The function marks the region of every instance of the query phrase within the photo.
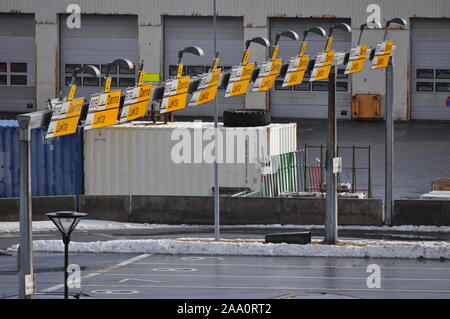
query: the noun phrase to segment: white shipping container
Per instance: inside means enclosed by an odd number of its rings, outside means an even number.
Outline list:
[[[115,126],[85,131],[84,155],[85,195],[173,195],[206,196],[212,195],[213,179],[213,159],[214,123],[188,122],[156,123],[138,121]],[[242,128],[223,127],[219,122],[219,141],[222,141],[219,156],[219,187],[236,188],[248,188],[252,190],[260,190],[260,160],[265,156],[276,155],[297,150],[296,123],[274,124],[262,127]]]

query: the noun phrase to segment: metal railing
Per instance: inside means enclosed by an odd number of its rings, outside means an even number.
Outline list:
[[[326,147],[322,145],[318,146],[312,145],[305,145],[304,149],[293,152],[267,157],[261,162],[261,183],[260,196],[267,197],[277,197],[286,192],[313,192],[326,193],[325,177],[326,173],[325,161],[326,157]],[[337,146],[337,155],[342,157],[342,172],[338,174],[338,192],[350,192],[354,193],[361,192],[365,193],[368,198],[372,197],[372,155],[371,146]]]

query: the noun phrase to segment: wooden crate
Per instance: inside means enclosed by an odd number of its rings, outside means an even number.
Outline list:
[[[439,179],[432,181],[432,188],[431,186],[432,191],[450,191],[450,178],[439,178]]]

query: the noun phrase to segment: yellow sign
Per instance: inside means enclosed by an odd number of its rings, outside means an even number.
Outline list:
[[[278,45],[276,45],[273,50],[272,56],[271,59],[273,61],[277,58],[280,46]]]
[[[359,60],[349,61],[349,63],[347,65],[344,73],[346,74],[350,74],[357,73],[363,70],[365,62],[365,59],[357,59]]]
[[[277,75],[274,75],[270,76],[259,78],[255,81],[254,87],[252,90],[252,91],[263,92],[270,90],[273,86],[277,77]]]
[[[182,109],[186,107],[186,102],[189,88],[190,76],[184,76],[186,77],[179,78],[172,80],[166,81],[165,85],[163,98],[161,102],[160,113],[165,113],[174,111]]]
[[[215,99],[217,91],[219,79],[221,73],[221,69],[216,69],[212,72],[208,73],[201,78],[200,83],[197,89],[193,94],[189,103],[188,106],[198,106],[209,102]]]
[[[371,70],[372,69],[378,69],[385,68],[389,65],[389,61],[391,56],[390,54],[386,55],[375,56],[372,62]]]
[[[184,66],[181,62],[178,66],[177,74],[177,78],[181,78],[182,76]]]
[[[307,42],[305,41],[304,40],[301,44],[300,49],[298,55],[300,57],[304,56],[307,46]]]
[[[93,113],[93,118],[92,123],[90,128],[94,128],[92,129],[109,126],[117,124],[117,119],[119,111],[119,107],[115,109],[108,109],[106,110]]]
[[[145,76],[145,72],[141,71],[140,73],[139,71],[138,81],[137,85],[140,86],[144,84]]]
[[[212,70],[213,71],[215,71],[218,67],[220,59],[218,58],[216,58],[213,65]]]
[[[251,51],[248,49],[247,49],[244,54],[244,55],[241,65],[247,65],[251,54]]]
[[[234,82],[228,85],[225,97],[230,97],[245,94],[247,91],[250,80],[248,79],[249,80],[245,80]]]
[[[301,84],[303,81],[304,75],[308,65],[309,60],[309,56],[303,56],[299,57],[294,57],[290,59],[287,72],[282,85],[284,87]]]
[[[62,101],[54,106],[50,123],[47,131],[46,138],[49,138],[66,135],[75,133],[76,132],[84,101],[84,98],[80,98],[75,100],[69,101]]]
[[[76,90],[77,86],[75,85],[71,85],[69,93],[67,99],[69,101],[73,100]]]
[[[119,110],[121,94],[121,90],[117,90],[111,92],[93,95],[91,98],[85,124],[84,130],[108,126],[117,124],[117,118]]]
[[[150,98],[153,90],[153,84],[149,83],[147,84],[127,89],[125,93],[124,103],[119,121],[121,123],[139,118],[145,116]]]
[[[187,93],[183,93],[183,94],[176,95],[163,98],[160,111],[161,113],[165,113],[172,112],[177,110],[184,109],[186,106],[186,102],[188,94]]]
[[[242,65],[234,67],[231,70],[230,79],[226,89],[225,98],[244,94],[246,93],[254,68],[254,64],[249,64],[247,65]]]
[[[333,37],[329,37],[327,40],[326,47],[324,51],[327,52],[328,52],[332,49],[331,48],[333,41]]]
[[[317,81],[325,79],[328,79],[329,73],[330,73],[332,64],[334,59],[335,51],[329,51],[331,52],[326,52],[321,54],[317,54],[315,63],[314,68],[311,74],[310,81]]]
[[[107,93],[110,91],[112,79],[113,78],[110,77],[106,78],[105,83],[104,92]]]
[[[317,67],[319,68],[314,68],[312,73],[310,81],[317,81],[321,80],[328,79],[330,71],[332,66],[330,65],[326,65],[328,66]]]
[[[385,41],[387,42],[382,42],[378,44],[375,50],[375,56],[373,60],[372,61],[371,69],[377,69],[386,68],[389,64],[390,58],[393,52],[394,48],[394,42],[392,41]]]

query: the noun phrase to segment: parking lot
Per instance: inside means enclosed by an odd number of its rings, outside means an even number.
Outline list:
[[[450,262],[407,260],[300,257],[208,256],[185,256],[134,254],[106,254],[72,253],[69,262],[77,264],[81,267],[81,287],[71,289],[71,293],[82,292],[96,298],[147,298],[202,299],[217,298],[221,299],[236,298],[404,298],[450,298]],[[37,282],[37,291],[43,293],[62,293],[62,254],[36,254],[35,259]],[[17,276],[14,271],[16,259],[14,256],[0,256],[0,295],[5,297],[17,294]],[[367,288],[367,266],[371,264],[378,264],[381,270],[381,288]]]

